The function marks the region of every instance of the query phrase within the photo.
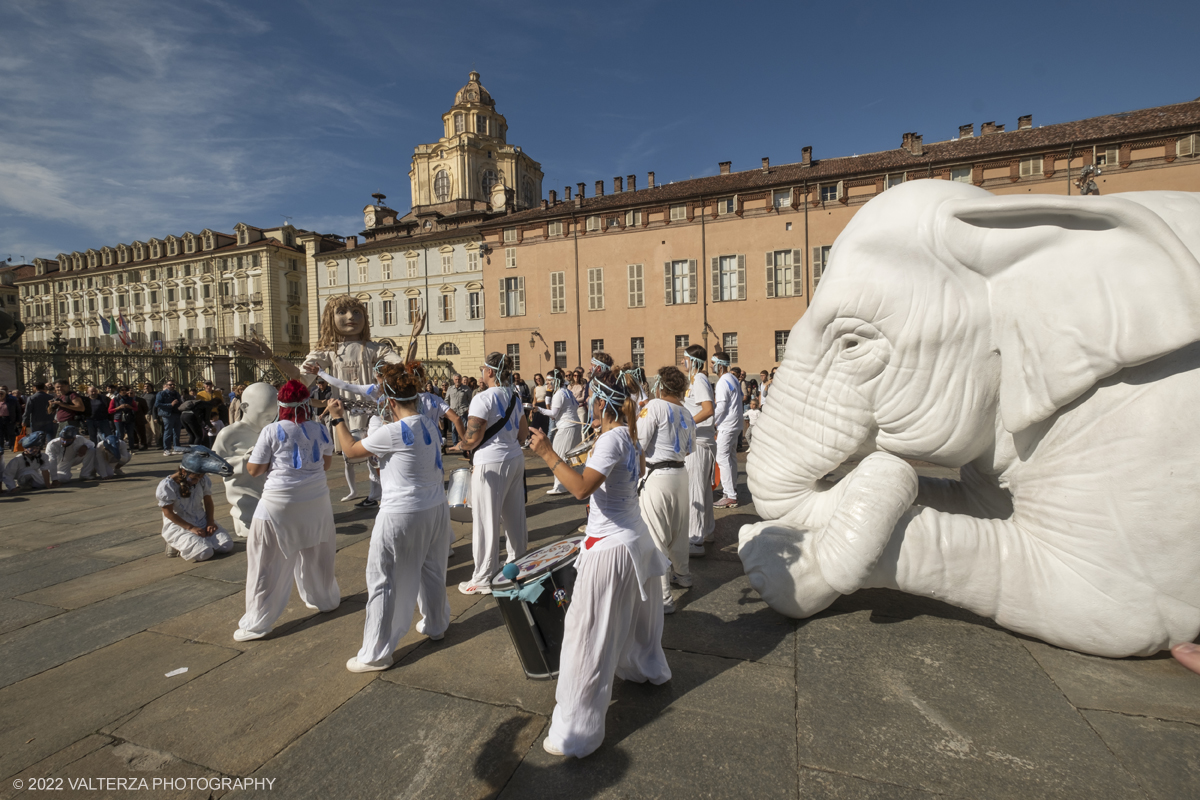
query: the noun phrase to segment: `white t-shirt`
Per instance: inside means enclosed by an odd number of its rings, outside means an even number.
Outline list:
[[[421,414],[432,423],[434,431],[439,431],[442,419],[450,408],[443,398],[431,393],[421,392],[419,400]],[[436,436],[440,440],[440,433]]]
[[[289,421],[275,422],[263,428],[249,458],[249,464],[270,464],[263,492],[293,492],[311,489],[328,491],[323,457],[333,455],[333,442],[326,428],[319,423],[309,420],[302,425]]]
[[[694,377],[686,395],[683,399],[684,406],[694,418],[701,412],[701,402],[714,402],[713,390],[706,374],[698,372]],[[696,438],[702,440],[712,440],[714,436],[714,428],[713,417],[711,416],[701,422],[696,423]]]
[[[587,528],[587,536],[602,537],[629,530],[639,530],[642,524],[636,486],[640,471],[639,448],[631,439],[628,426],[622,425],[599,435],[585,467],[605,475],[606,479],[591,496]]]
[[[662,462],[681,461],[694,450],[695,426],[690,413],[682,406],[660,399],[651,399],[639,413],[637,426],[639,442],[646,455],[647,465]]]
[[[181,487],[168,476],[161,480],[156,490],[156,500],[159,507],[173,506],[174,513],[191,525],[201,528],[207,525],[207,517],[205,512],[203,498],[212,494],[211,480],[209,474],[204,474],[198,484],[192,487],[188,497],[182,496]]]
[[[578,427],[577,411],[578,405],[574,395],[564,387],[558,390],[553,396],[549,415],[554,421],[553,431],[557,431],[561,428]]]
[[[715,392],[714,413],[714,424],[717,431],[724,432],[735,432],[740,430],[743,422],[742,411],[742,393],[737,380],[732,374],[725,373],[718,380]]]
[[[747,418],[752,429],[756,425],[761,414],[761,409],[751,408],[745,412],[746,417]]]
[[[379,459],[379,470],[382,487],[381,512],[407,513],[419,511],[446,503],[440,445],[440,436],[436,427],[421,413],[379,427],[362,440],[362,445]]]
[[[512,458],[523,457],[520,444],[518,440],[519,424],[524,409],[518,396],[514,408],[505,425],[486,443],[475,451],[473,458],[473,464],[501,463]],[[468,416],[484,420],[485,430],[503,417],[514,395],[514,390],[497,387],[492,387],[476,395],[471,401]]]

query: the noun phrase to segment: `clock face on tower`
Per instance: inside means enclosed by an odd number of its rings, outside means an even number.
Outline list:
[[[366,227],[373,227],[376,222],[376,216],[374,212],[370,212],[365,215],[365,223]]]

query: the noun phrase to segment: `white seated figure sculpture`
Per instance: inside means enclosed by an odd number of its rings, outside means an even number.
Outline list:
[[[749,485],[763,522],[741,528],[738,550],[752,585],[772,607],[791,617],[808,617],[862,587],[887,587],[946,601],[1058,646],[1104,656],[1149,655],[1195,638],[1200,630],[1200,496],[1195,487],[1200,442],[1200,195],[1165,191],[1092,196],[997,196],[971,185],[925,179],[888,190],[862,207],[838,239],[811,306],[793,328],[748,458]],[[960,469],[959,481],[920,479],[906,457]],[[862,460],[834,485],[823,477],[852,458]]]
[[[240,420],[223,428],[218,435],[213,447],[215,453],[229,462],[233,469],[233,475],[224,479],[226,495],[231,507],[234,531],[241,538],[248,537],[251,523],[266,480],[266,474],[255,478],[246,472],[246,464],[262,429],[277,418],[277,390],[270,383],[260,382],[251,385],[244,390],[242,398],[242,415]]]

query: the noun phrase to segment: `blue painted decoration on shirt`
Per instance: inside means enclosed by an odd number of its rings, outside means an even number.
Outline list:
[[[402,438],[405,444],[410,446],[414,444],[415,438],[410,428],[405,421],[401,421],[400,425],[401,425]]]

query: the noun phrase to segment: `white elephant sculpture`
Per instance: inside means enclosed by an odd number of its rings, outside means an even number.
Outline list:
[[[995,196],[979,187],[923,179],[891,189],[864,206],[837,240],[812,305],[794,327],[748,456],[749,485],[763,522],[741,528],[738,550],[751,583],[771,606],[790,617],[807,617],[862,587],[887,587],[946,601],[1053,644],[1102,656],[1147,655],[1196,638],[1200,626],[1200,194],[1150,192],[1081,197]],[[919,479],[904,457],[960,468],[960,481]],[[856,455],[863,460],[833,486],[822,477]]]

